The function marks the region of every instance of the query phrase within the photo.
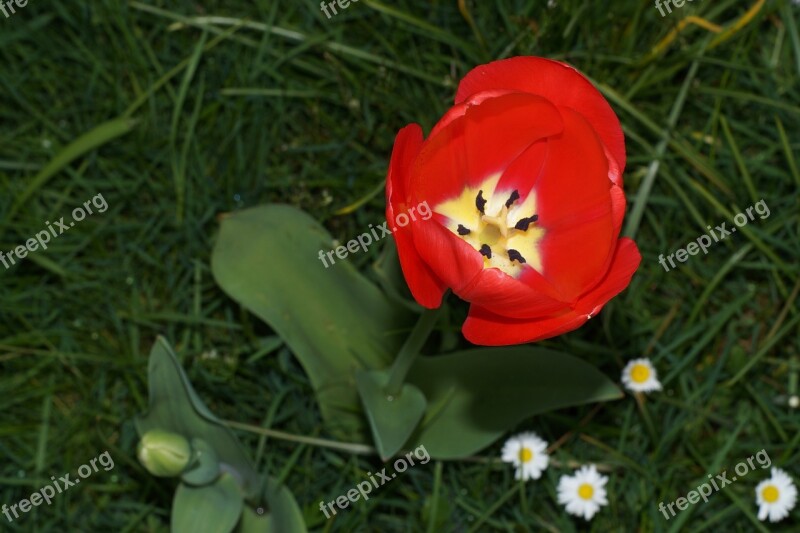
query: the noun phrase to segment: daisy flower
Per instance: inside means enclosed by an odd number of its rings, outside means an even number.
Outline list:
[[[538,479],[549,464],[549,457],[546,452],[547,443],[532,432],[526,432],[510,438],[507,440],[502,449],[501,456],[502,461],[510,463],[516,467],[515,478],[525,481],[532,479]]]
[[[626,388],[634,392],[650,392],[662,389],[661,384],[657,378],[657,372],[648,358],[630,360],[623,370],[621,379]]]
[[[768,517],[771,522],[776,522],[785,518],[794,507],[797,499],[797,489],[789,475],[781,469],[773,467],[771,470],[771,478],[764,480],[758,484],[755,490],[756,494],[756,502],[759,506],[758,518],[763,521]]]
[[[558,502],[564,505],[568,513],[578,516],[583,516],[586,520],[590,520],[600,507],[608,504],[607,495],[605,487],[609,477],[599,474],[594,465],[584,465],[571,476],[564,475],[560,478],[558,486]]]

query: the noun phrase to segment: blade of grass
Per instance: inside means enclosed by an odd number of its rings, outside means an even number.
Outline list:
[[[172,153],[173,175],[176,197],[176,217],[179,224],[183,221],[185,205],[186,184],[185,167],[185,161],[179,163],[176,145],[177,131],[180,117],[187,94],[202,56],[207,39],[208,33],[204,31],[198,41],[193,53],[185,70],[183,79],[179,89],[173,111],[170,132],[169,142]],[[190,127],[187,138],[191,137],[192,130]]]
[[[29,181],[28,185],[16,199],[7,217],[8,222],[12,220],[14,216],[30,197],[34,194],[62,169],[78,158],[95,149],[108,143],[117,138],[130,132],[136,124],[136,120],[128,118],[117,118],[101,124],[76,139],[63,148],[56,156]]]

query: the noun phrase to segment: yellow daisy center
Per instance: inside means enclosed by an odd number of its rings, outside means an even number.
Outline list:
[[[526,463],[533,459],[533,452],[529,448],[523,447],[518,451],[518,457],[521,463]]]
[[[644,383],[649,379],[650,375],[650,370],[647,365],[641,364],[635,364],[630,372],[630,376],[633,381],[637,383]]]
[[[578,491],[578,496],[584,500],[589,500],[593,497],[594,489],[592,485],[588,483],[584,483],[579,486]]]
[[[531,193],[523,200],[518,190],[506,191],[495,191],[501,175],[497,174],[489,177],[477,187],[466,187],[459,196],[441,203],[433,210],[447,219],[445,226],[452,232],[470,245],[483,256],[484,268],[497,268],[510,276],[517,277],[521,274],[526,264],[541,273],[542,265],[538,244],[544,234],[544,230],[537,225],[536,200],[535,194]]]
[[[773,503],[777,501],[779,497],[779,491],[775,486],[769,485],[762,490],[762,497],[765,501],[769,503]]]

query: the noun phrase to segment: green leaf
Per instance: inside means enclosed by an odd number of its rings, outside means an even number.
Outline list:
[[[405,383],[396,396],[388,396],[385,390],[389,380],[389,371],[357,371],[356,376],[357,387],[365,409],[372,432],[373,438],[381,458],[385,461],[399,451],[408,439],[424,415],[427,403],[424,395],[417,387]]]
[[[270,507],[267,511],[260,509],[263,514],[257,512],[245,506],[240,525],[240,533],[306,533],[307,531],[301,511],[292,494],[285,486],[278,484],[274,478],[268,477],[265,489],[265,497]]]
[[[192,463],[188,470],[182,474],[181,479],[189,485],[196,486],[208,485],[217,479],[221,472],[218,458],[214,449],[201,439],[192,439],[192,447],[194,454],[192,459]]]
[[[492,443],[507,431],[528,417],[568,406],[622,398],[622,393],[615,384],[595,368],[579,358],[550,350],[526,346],[512,347],[467,350],[443,356],[419,358],[412,367],[407,381],[419,388],[427,399],[429,408],[420,427],[411,440],[415,446],[423,445],[432,458],[445,459],[459,458],[471,455]]]
[[[372,266],[373,274],[381,288],[390,300],[395,303],[410,309],[416,313],[420,313],[423,308],[416,303],[411,295],[405,280],[399,258],[396,245],[394,239],[389,239],[384,246],[378,258]]]
[[[225,468],[236,472],[248,497],[258,494],[261,486],[261,479],[234,434],[216,418],[196,394],[167,341],[162,337],[158,337],[150,354],[148,374],[149,378],[149,408],[146,414],[136,419],[136,427],[141,436],[152,430],[161,430],[173,432],[183,436],[188,440],[199,439],[205,442],[215,451],[219,461]]]
[[[181,483],[177,488],[173,502],[171,525],[171,532],[176,533],[230,533],[239,521],[243,509],[244,499],[237,483],[231,474],[225,473],[213,484],[200,487],[192,487]]]
[[[273,204],[236,212],[224,218],[212,258],[212,269],[217,282],[227,294],[267,323],[280,335],[299,360],[314,386],[323,416],[331,433],[348,438],[364,440],[367,434],[354,382],[354,371],[358,369],[375,369],[387,367],[402,343],[404,327],[409,323],[410,313],[390,303],[379,289],[355,270],[352,258],[342,260],[333,254],[334,265],[326,255],[327,268],[318,257],[333,248],[331,237],[323,227],[309,215],[291,206]]]

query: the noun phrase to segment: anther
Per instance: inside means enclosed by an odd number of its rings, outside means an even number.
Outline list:
[[[492,259],[492,253],[491,249],[488,244],[483,244],[480,249],[480,253],[488,259]]]
[[[512,261],[517,261],[522,264],[526,263],[526,261],[523,257],[517,250],[513,249],[509,249],[508,252],[509,259]]]
[[[484,212],[485,206],[487,202],[483,197],[483,192],[484,191],[480,190],[476,198],[476,206],[479,212],[483,214]]]
[[[505,205],[507,207],[511,207],[511,206],[516,200],[520,198],[520,196],[518,192],[519,191],[515,189],[511,194],[509,198],[506,202]]]
[[[523,231],[527,231],[530,224],[535,223],[538,219],[538,215],[533,215],[533,216],[521,219],[516,223],[514,227],[519,230]]]
[[[457,233],[462,236],[463,236],[467,235],[471,233],[471,230],[470,230],[461,224],[459,224],[457,229]]]

